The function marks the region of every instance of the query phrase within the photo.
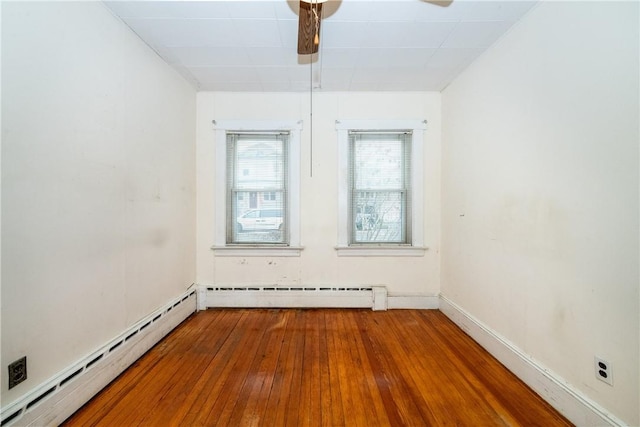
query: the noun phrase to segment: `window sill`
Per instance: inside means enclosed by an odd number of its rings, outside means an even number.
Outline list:
[[[378,256],[379,257],[419,257],[424,256],[424,254],[428,248],[427,247],[405,246],[339,246],[335,248],[339,256],[368,257]]]
[[[241,245],[235,245],[233,246],[216,246],[210,247],[216,256],[227,257],[299,257],[304,247],[278,246]]]

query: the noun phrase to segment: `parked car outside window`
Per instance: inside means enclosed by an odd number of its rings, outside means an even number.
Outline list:
[[[247,231],[270,230],[281,230],[283,222],[282,210],[278,209],[250,209],[237,218],[237,232]]]

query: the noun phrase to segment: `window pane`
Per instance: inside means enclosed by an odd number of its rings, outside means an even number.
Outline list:
[[[235,213],[234,242],[239,243],[284,243],[284,227],[283,205],[282,200],[283,196],[283,192],[271,192],[274,196],[275,200],[270,200],[261,204],[259,208],[250,208],[249,198],[248,192],[236,192]],[[265,200],[269,192],[257,192],[257,199]]]
[[[232,134],[228,136],[229,204],[227,223],[227,243],[235,243],[280,244],[287,243],[286,190],[286,154],[287,144],[286,135],[252,135]]]
[[[404,187],[403,160],[403,151],[402,142],[396,138],[390,141],[381,140],[363,141],[356,141],[354,149],[355,183],[355,188],[382,189],[399,189]]]
[[[353,218],[354,242],[358,243],[373,242],[379,243],[383,242],[396,243],[401,243],[405,242],[404,212],[405,212],[405,193],[393,191],[378,191],[376,192],[356,192],[354,200],[354,213]]]
[[[284,144],[284,140],[278,140],[258,139],[254,136],[249,139],[239,139],[236,143],[236,150],[235,155],[236,167],[235,188],[239,190],[242,189],[259,189],[284,188],[284,155],[283,157]]]

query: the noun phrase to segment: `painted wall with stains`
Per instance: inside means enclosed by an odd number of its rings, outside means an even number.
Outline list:
[[[2,402],[4,406],[101,346],[190,286],[195,274],[195,91],[100,2],[2,2],[2,266],[1,349]],[[7,392],[6,365],[26,354],[29,379]]]
[[[313,93],[313,145],[310,140],[309,116],[311,101],[309,93],[232,93],[200,92],[198,96],[197,154],[198,170],[198,205],[197,258],[198,284],[225,286],[256,285],[296,285],[307,286],[330,285],[386,285],[391,295],[437,295],[439,291],[440,143],[440,93]],[[428,123],[424,136],[424,240],[428,249],[422,257],[338,257],[336,249],[338,234],[338,156],[336,120],[352,120],[357,119],[426,119]],[[301,148],[301,237],[303,249],[300,257],[216,257],[211,249],[214,242],[215,181],[226,178],[215,170],[215,132],[212,120],[303,120]],[[313,176],[311,176],[311,161],[313,161]]]
[[[638,2],[542,2],[443,92],[443,161],[442,294],[573,386],[630,425],[640,425],[639,402],[640,297],[639,292],[639,12]],[[602,357],[612,365],[614,386],[595,379],[594,356]]]

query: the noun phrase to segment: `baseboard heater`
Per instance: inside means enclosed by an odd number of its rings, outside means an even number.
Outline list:
[[[196,310],[196,290],[190,290],[149,315],[97,350],[27,394],[17,401],[2,408],[0,415],[0,426],[30,426],[59,425],[83,405]]]
[[[240,287],[216,287],[208,286],[200,291],[204,294],[198,297],[204,303],[199,308],[297,308],[370,308],[374,310],[387,310],[387,292],[385,286],[366,286],[334,287],[324,286],[312,287],[292,286],[288,287],[280,286]]]

